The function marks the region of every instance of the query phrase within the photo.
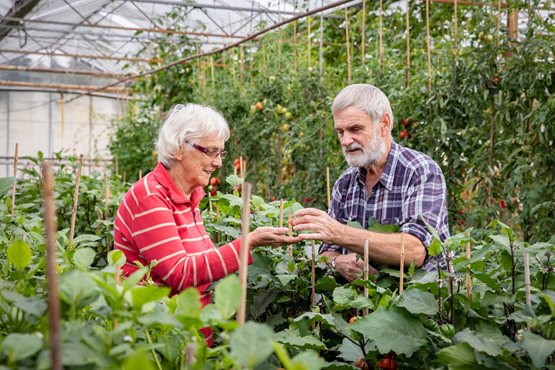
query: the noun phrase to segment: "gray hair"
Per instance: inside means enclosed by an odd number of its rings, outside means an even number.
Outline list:
[[[344,88],[334,99],[332,107],[332,112],[334,116],[341,111],[351,106],[360,109],[369,115],[376,126],[380,119],[386,112],[390,115],[392,124],[390,128],[390,132],[393,125],[393,121],[394,117],[389,100],[383,92],[378,88],[369,84],[353,84]]]
[[[158,161],[168,168],[173,165],[175,155],[183,146],[185,142],[195,143],[200,139],[209,135],[213,135],[226,141],[229,139],[230,133],[228,125],[222,114],[208,106],[196,104],[178,104],[173,106],[169,113],[166,117],[160,130],[156,146],[158,154]]]

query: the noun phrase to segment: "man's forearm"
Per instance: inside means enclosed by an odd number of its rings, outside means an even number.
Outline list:
[[[414,236],[406,233],[390,233],[392,234],[374,232],[345,225],[342,224],[335,237],[334,244],[341,246],[359,254],[364,256],[364,241],[368,240],[370,260],[380,263],[397,266],[400,264],[401,242],[401,235],[404,234],[405,238],[404,249],[405,263],[408,264],[415,262],[417,266],[421,266],[425,260],[426,254],[426,249],[420,240]]]

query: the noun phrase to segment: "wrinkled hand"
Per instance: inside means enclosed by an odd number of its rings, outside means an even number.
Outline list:
[[[273,227],[260,227],[249,233],[249,244],[250,248],[261,246],[279,246],[298,243],[302,240],[299,236],[288,236],[288,228],[284,227],[279,228]]]
[[[347,281],[351,282],[363,277],[364,265],[364,260],[355,253],[351,253],[344,255],[340,255],[335,259],[336,269]],[[371,266],[369,266],[369,274],[377,274],[378,270]]]
[[[329,244],[336,244],[336,237],[341,234],[340,230],[345,226],[336,220],[323,211],[313,208],[306,208],[295,212],[294,218],[293,229],[298,232],[303,231],[312,231],[312,233],[307,233],[298,235],[304,240],[320,240]]]

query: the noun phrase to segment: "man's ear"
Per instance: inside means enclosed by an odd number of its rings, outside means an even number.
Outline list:
[[[391,115],[387,112],[382,115],[382,116],[380,120],[380,133],[382,137],[388,136],[391,131],[391,128],[393,124],[391,117]]]

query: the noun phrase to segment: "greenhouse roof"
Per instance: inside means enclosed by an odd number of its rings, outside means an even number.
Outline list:
[[[101,85],[127,74],[132,74],[149,68],[148,63],[156,59],[155,46],[161,37],[171,38],[185,35],[205,51],[221,48],[241,40],[264,28],[274,25],[313,9],[335,3],[328,0],[198,0],[194,1],[160,0],[0,0],[0,85],[26,87],[58,84],[87,85]],[[355,5],[361,1],[349,1],[347,5]],[[179,13],[180,17],[171,17],[172,12]]]

